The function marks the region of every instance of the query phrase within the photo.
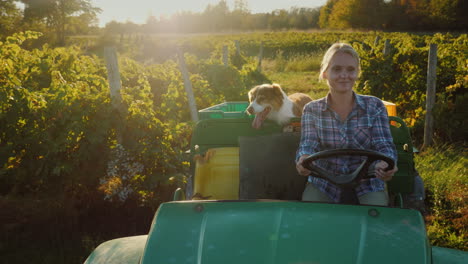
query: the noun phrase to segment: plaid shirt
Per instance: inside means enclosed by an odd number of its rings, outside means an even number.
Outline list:
[[[355,105],[345,121],[341,121],[339,116],[336,112],[332,110],[328,104],[328,96],[308,103],[304,108],[301,123],[301,141],[297,152],[296,161],[301,156],[305,154],[309,155],[324,150],[345,148],[374,150],[382,153],[394,159],[396,163],[397,157],[396,150],[390,130],[387,111],[382,101],[376,97],[370,96],[358,95],[353,92],[355,100]],[[352,156],[342,156],[318,160],[314,162],[315,165],[335,175],[352,173],[361,163],[366,157]],[[327,181],[317,177],[309,176],[309,182],[326,194],[337,203],[340,196],[340,189]],[[385,182],[376,178],[362,180],[355,189],[358,196],[371,192],[381,191],[385,190]],[[368,173],[372,173],[370,169]]]

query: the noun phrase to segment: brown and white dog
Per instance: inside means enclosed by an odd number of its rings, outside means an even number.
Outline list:
[[[286,125],[292,117],[301,117],[304,106],[313,99],[305,93],[295,93],[288,96],[286,94],[282,89],[279,84],[262,84],[251,89],[248,93],[250,104],[247,109],[248,114],[255,114],[255,118],[252,124],[253,128],[258,129],[262,126],[263,122],[267,119],[274,121],[280,125]]]

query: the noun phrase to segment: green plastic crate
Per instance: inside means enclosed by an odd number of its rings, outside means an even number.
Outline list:
[[[200,120],[209,119],[214,119],[237,118],[247,118],[250,116],[246,112],[249,102],[240,101],[242,102],[227,102],[212,106],[198,111],[198,115]]]

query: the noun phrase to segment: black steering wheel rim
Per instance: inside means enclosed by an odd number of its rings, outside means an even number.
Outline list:
[[[395,163],[393,159],[379,152],[370,150],[360,149],[353,149],[345,148],[343,149],[336,149],[321,151],[313,154],[308,157],[302,161],[302,166],[307,169],[313,172],[313,176],[319,177],[329,181],[337,185],[345,185],[350,183],[357,179],[358,177],[364,169],[367,170],[371,163],[377,160],[381,160],[385,161],[388,165],[388,167],[384,169],[386,171],[394,169]],[[314,165],[313,161],[325,158],[340,156],[363,156],[367,158],[355,171],[349,174],[338,175],[334,175],[334,177],[324,170]]]

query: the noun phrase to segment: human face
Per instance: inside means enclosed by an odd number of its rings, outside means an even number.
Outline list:
[[[358,61],[351,55],[347,53],[342,52],[338,52],[333,56],[327,69],[324,73],[324,78],[326,79],[331,92],[334,93],[351,93],[358,76]]]

